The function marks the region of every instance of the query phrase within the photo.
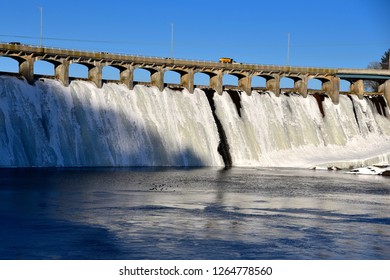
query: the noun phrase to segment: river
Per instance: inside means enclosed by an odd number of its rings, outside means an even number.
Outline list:
[[[41,169],[0,169],[0,259],[390,259],[390,177],[347,174],[342,171],[318,171],[302,169],[265,168],[87,168]]]

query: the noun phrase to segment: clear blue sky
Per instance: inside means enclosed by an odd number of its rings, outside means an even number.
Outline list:
[[[221,0],[178,1],[170,0],[87,1],[77,0],[27,0],[11,1],[1,0],[0,11],[0,42],[17,41],[30,44],[39,45],[40,27],[40,6],[43,6],[43,44],[47,46],[154,56],[169,57],[171,50],[171,24],[174,24],[174,57],[187,59],[216,60],[223,55],[245,63],[274,64],[285,65],[287,61],[287,34],[291,33],[290,56],[290,65],[302,66],[365,68],[369,62],[378,60],[390,46],[390,1],[386,0],[351,1],[337,0],[318,1],[284,0],[275,1],[249,0],[243,1]]]

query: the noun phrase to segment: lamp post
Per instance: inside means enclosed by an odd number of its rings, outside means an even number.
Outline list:
[[[170,53],[171,59],[173,59],[174,47],[174,25],[175,24],[171,23],[171,55]]]
[[[43,9],[44,8],[40,7],[40,46],[42,49],[42,45],[43,29]]]
[[[290,33],[286,34],[288,35],[287,46],[287,66],[289,66],[290,62]]]

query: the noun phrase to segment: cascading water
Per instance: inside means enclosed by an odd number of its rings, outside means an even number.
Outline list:
[[[335,106],[329,98],[325,98],[322,104],[323,115],[314,96],[303,97],[298,95],[282,96],[277,97],[272,93],[259,94],[254,92],[251,96],[241,93],[241,118],[237,112],[237,107],[232,102],[230,96],[226,94],[215,96],[216,112],[227,134],[233,160],[233,165],[240,166],[280,166],[291,167],[336,166],[342,168],[348,168],[370,164],[390,161],[390,119],[378,113],[373,103],[366,99],[360,100],[355,96],[340,96],[340,104]]]
[[[223,166],[227,160],[221,156],[221,128],[226,141],[233,166],[279,166],[304,167],[333,165],[346,168],[381,162],[390,162],[390,121],[388,108],[381,107],[382,114],[378,114],[378,104],[366,99],[360,100],[356,97],[340,96],[340,105],[334,105],[328,97],[319,103],[313,95],[306,98],[296,95],[276,97],[273,93],[229,94],[225,91],[222,95],[214,94],[211,101],[202,90],[196,89],[194,94],[166,89],[161,93],[155,88],[137,86],[131,91],[122,85],[106,84],[100,90],[88,81],[73,81],[68,88],[53,80],[37,81],[33,86],[14,77],[0,76],[0,167],[57,166]]]
[[[72,82],[69,87],[62,86],[59,82],[52,80],[37,81],[34,87],[14,78],[0,77],[0,166],[214,166],[220,166],[224,164],[217,150],[219,142],[218,134],[206,96],[198,90],[193,94],[165,89],[163,93],[154,88],[139,86],[130,91],[122,85],[106,84],[100,90],[89,82],[79,81]]]

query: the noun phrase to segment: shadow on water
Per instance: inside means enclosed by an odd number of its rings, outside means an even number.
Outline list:
[[[0,259],[84,259],[88,258],[99,259],[119,259],[125,257],[115,241],[117,236],[105,228],[62,217],[65,212],[70,211],[66,204],[72,205],[72,197],[68,196],[68,188],[73,190],[83,186],[83,181],[92,174],[92,169],[79,170],[63,169],[0,169],[0,220],[2,224],[0,228]],[[65,180],[70,177],[74,177],[73,184],[68,186]],[[81,185],[77,185],[76,178]],[[79,215],[83,215],[80,211]]]
[[[121,259],[129,257],[132,258],[132,253],[128,250],[124,256],[122,249],[118,246],[115,235],[105,228],[63,220],[52,219],[36,217],[23,217],[12,214],[7,215],[1,214],[2,227],[0,231],[1,244],[0,249],[0,259]],[[134,252],[133,258],[137,257],[138,252]]]

